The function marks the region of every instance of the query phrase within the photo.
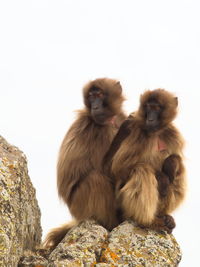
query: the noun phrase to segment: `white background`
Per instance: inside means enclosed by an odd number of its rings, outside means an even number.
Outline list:
[[[186,140],[186,164],[188,172],[188,193],[187,200],[178,211],[174,214],[177,224],[174,234],[184,252],[180,267],[198,266],[199,254],[200,185],[199,168],[199,158],[200,148],[199,143],[200,128],[199,124],[200,92],[200,1],[170,0],[166,1],[160,0],[121,1],[115,0],[88,0],[80,1],[74,0],[58,1],[36,0],[0,1],[0,134],[10,142],[24,151],[27,156],[30,176],[37,191],[37,196],[42,213],[42,224],[45,235],[49,229],[71,219],[66,207],[57,199],[56,182],[56,165],[58,150],[65,133],[74,119],[73,111],[82,107],[82,86],[90,79],[106,76],[120,80],[127,98],[124,108],[128,112],[134,111],[138,105],[139,95],[146,89],[164,88],[176,93],[179,98],[180,112],[176,123]]]

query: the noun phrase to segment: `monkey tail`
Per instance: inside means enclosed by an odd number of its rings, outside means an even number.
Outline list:
[[[54,228],[49,232],[42,243],[42,248],[44,249],[48,249],[53,250],[62,240],[72,227],[76,226],[78,223],[78,221],[74,220],[71,221],[71,222],[61,225],[60,227]]]

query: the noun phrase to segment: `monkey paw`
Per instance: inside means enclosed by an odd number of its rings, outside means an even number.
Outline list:
[[[172,183],[176,175],[178,175],[180,171],[181,158],[180,156],[176,154],[173,154],[171,155],[165,159],[164,163],[163,164],[162,170],[169,178],[171,183]]]
[[[175,222],[174,218],[170,215],[166,215],[163,217],[164,221],[165,227],[164,227],[167,232],[167,233],[171,234],[173,229],[174,229],[176,225]]]

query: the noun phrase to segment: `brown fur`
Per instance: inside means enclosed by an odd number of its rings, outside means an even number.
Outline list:
[[[173,211],[177,208],[184,198],[185,192],[185,174],[182,160],[183,140],[178,130],[173,126],[172,121],[176,115],[177,99],[170,93],[162,89],[156,89],[158,90],[148,91],[141,96],[139,109],[133,116],[128,125],[128,135],[123,141],[118,137],[121,142],[118,149],[113,156],[112,151],[107,153],[107,159],[109,154],[111,155],[111,172],[116,181],[116,192],[118,205],[123,210],[123,219],[131,218],[141,225],[149,226],[157,230],[159,225],[164,230],[163,223],[166,223],[166,228],[171,231],[170,227],[175,226],[170,216],[164,216]],[[145,124],[145,105],[151,99],[155,100],[163,106],[163,110],[161,114],[161,119],[158,127],[153,131],[148,130]],[[158,141],[160,140],[165,143],[166,149],[162,151],[158,151]],[[162,174],[163,183],[159,178],[158,171]],[[111,150],[117,146],[111,145]],[[167,191],[164,191],[164,187],[167,187]],[[113,144],[117,142],[114,138]],[[123,124],[120,129],[123,131]],[[172,178],[168,177],[171,173]],[[162,216],[163,220],[160,219]]]
[[[65,136],[60,149],[57,168],[57,183],[59,195],[68,206],[72,216],[76,219],[77,223],[82,220],[91,218],[95,219],[106,228],[111,229],[116,226],[118,222],[115,211],[115,198],[113,185],[109,178],[102,173],[101,166],[102,159],[107,151],[117,130],[125,118],[125,116],[121,109],[122,103],[124,99],[122,95],[122,89],[120,83],[115,80],[105,78],[103,79],[97,79],[88,83],[83,89],[85,108],[78,113],[78,117]],[[111,117],[115,116],[115,128],[111,123],[105,122],[105,124],[97,124],[91,114],[88,94],[92,87],[96,87],[102,89],[105,95],[106,104],[104,110],[107,119]],[[70,228],[69,224],[63,227],[55,229],[47,237],[45,242],[46,246],[55,246],[58,242],[66,233]]]

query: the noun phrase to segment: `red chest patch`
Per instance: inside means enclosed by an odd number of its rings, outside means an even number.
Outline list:
[[[167,150],[167,146],[166,146],[165,142],[163,142],[158,136],[157,141],[157,151],[161,152]]]

